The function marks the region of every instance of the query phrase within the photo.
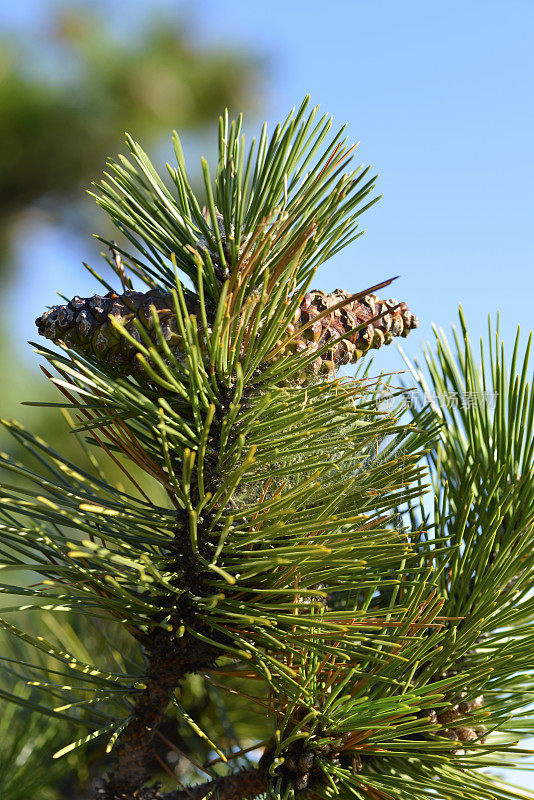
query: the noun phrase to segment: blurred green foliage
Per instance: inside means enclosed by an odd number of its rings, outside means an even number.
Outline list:
[[[76,724],[76,719],[83,720],[88,715],[75,706],[61,707],[73,699],[58,687],[57,671],[62,665],[62,659],[50,652],[40,651],[4,630],[0,631],[0,799],[5,800],[74,800],[85,797],[93,779],[109,767],[112,757],[106,751],[107,737],[97,739],[85,748],[73,749],[57,760],[52,755],[80,736],[87,734],[87,729]],[[135,640],[115,621],[91,620],[79,614],[29,611],[9,617],[9,621],[32,636],[40,635],[54,647],[66,650],[85,663],[113,672],[131,668],[142,674],[143,670]],[[235,752],[272,733],[267,719],[236,692],[234,702],[228,707],[225,692],[236,688],[257,694],[256,681],[243,682],[224,661],[217,671],[213,671],[209,685],[198,675],[189,675],[180,692],[180,702],[194,721],[213,735],[229,751]],[[193,767],[180,753],[186,753],[198,764],[217,757],[191,728],[183,725],[169,710],[168,717],[160,728],[160,735],[154,743],[154,759],[149,769],[168,790],[176,788],[176,781],[161,768],[162,762],[166,763],[180,780],[205,779],[207,773]],[[12,694],[23,699],[23,707],[5,701]],[[16,596],[2,595],[3,606],[18,602]],[[71,682],[84,695],[84,685],[73,675]],[[106,721],[95,712],[94,727],[98,728]],[[29,668],[35,685],[26,683]],[[247,764],[246,756],[237,762]],[[222,766],[214,765],[216,772]]]
[[[56,760],[52,755],[69,743],[73,737],[84,735],[86,730],[76,725],[79,710],[75,707],[54,711],[69,701],[54,680],[63,661],[51,652],[32,650],[28,643],[2,630],[0,634],[0,698],[8,698],[11,693],[22,698],[24,705],[18,706],[8,702],[0,702],[0,797],[4,800],[27,800],[30,796],[40,800],[72,800],[83,795],[89,784],[93,770],[99,769],[105,753],[105,743],[99,742],[82,756],[75,750]],[[78,659],[90,662],[92,653],[97,653],[97,662],[101,668],[115,670],[136,656],[132,640],[119,625],[83,620],[77,615],[44,613],[38,616],[30,611],[16,616],[14,622],[26,632],[40,636],[54,647],[70,647]],[[23,665],[28,665],[35,685],[28,684]],[[5,594],[2,599],[3,606],[17,600]],[[83,685],[73,677],[72,681],[83,692]]]
[[[0,41],[0,232],[5,253],[9,228],[15,216],[35,201],[44,198],[54,213],[60,212],[67,202],[72,221],[70,202],[83,198],[83,189],[101,174],[107,156],[119,149],[125,130],[146,143],[155,142],[161,133],[171,128],[195,130],[212,120],[226,107],[250,108],[259,75],[259,64],[247,55],[231,50],[215,50],[194,45],[185,25],[159,16],[144,27],[143,33],[127,38],[84,9],[58,12],[37,43],[13,39]],[[5,270],[9,259],[0,258]]]

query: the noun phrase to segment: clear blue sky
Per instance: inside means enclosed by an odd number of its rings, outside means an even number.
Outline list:
[[[488,312],[501,311],[502,331],[511,339],[518,323],[528,331],[533,327],[534,212],[534,4],[533,0],[344,0],[268,0],[207,0],[201,3],[132,1],[100,3],[125,32],[150,9],[165,6],[189,17],[200,41],[241,45],[265,57],[268,65],[263,97],[258,99],[267,120],[274,123],[307,93],[341,124],[348,121],[351,138],[360,142],[360,160],[375,165],[384,199],[362,219],[368,233],[322,269],[316,285],[330,290],[338,286],[356,291],[391,275],[401,276],[392,292],[419,314],[422,327],[407,340],[407,350],[413,355],[431,335],[430,323],[449,328],[462,302],[474,337],[484,334]],[[34,337],[33,320],[59,289],[67,294],[94,290],[78,266],[93,250],[91,243],[74,239],[61,231],[46,231],[21,245],[20,254],[25,266],[13,297],[25,286],[24,303],[14,303],[21,338]],[[42,0],[25,0],[20,3],[5,3],[0,10],[0,28],[22,28],[29,34],[46,20],[51,4]],[[392,347],[376,364],[388,370],[400,365]],[[534,786],[527,774],[516,774],[515,782]]]

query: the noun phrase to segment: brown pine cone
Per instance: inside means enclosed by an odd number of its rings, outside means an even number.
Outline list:
[[[398,304],[395,299],[383,300],[372,294],[366,296],[360,301],[352,301],[315,321],[316,317],[352,295],[343,289],[338,289],[329,295],[321,290],[313,290],[306,294],[296,313],[293,321],[281,342],[289,335],[296,334],[287,347],[289,352],[316,351],[362,324],[369,323],[366,327],[333,344],[331,349],[319,356],[312,364],[311,371],[316,374],[333,372],[336,367],[355,362],[370,349],[378,349],[384,344],[390,344],[393,338],[399,336],[406,337],[410,331],[418,326],[418,319],[410,312],[406,303]],[[311,322],[312,323],[299,334],[298,329]],[[368,322],[376,316],[381,317],[373,323]]]
[[[483,745],[486,741],[486,728],[483,726],[472,727],[465,722],[461,725],[454,726],[455,723],[462,718],[480,709],[483,705],[484,697],[481,695],[468,702],[463,698],[459,703],[439,713],[434,710],[422,712],[431,719],[432,722],[437,722],[445,726],[450,726],[438,731],[438,735],[455,741],[460,741],[465,744],[478,740]],[[458,755],[465,755],[465,749],[453,751]],[[459,694],[465,698],[466,692]]]
[[[122,375],[134,374],[139,377],[144,374],[136,358],[137,348],[117,331],[109,321],[110,316],[122,324],[135,341],[142,341],[134,323],[137,318],[148,333],[155,347],[159,348],[150,308],[155,307],[164,337],[174,357],[180,361],[183,354],[182,341],[175,315],[172,295],[155,289],[145,293],[129,290],[120,295],[112,291],[103,297],[96,295],[91,298],[74,297],[69,303],[52,307],[36,320],[39,333],[52,341],[64,343],[67,347],[105,363]],[[306,351],[312,353],[374,317],[383,314],[381,318],[343,340],[333,344],[329,350],[316,358],[309,369],[310,374],[330,373],[340,365],[354,362],[369,350],[390,343],[395,336],[405,336],[419,324],[404,302],[397,309],[395,300],[382,301],[374,295],[368,295],[361,301],[352,301],[317,320],[318,315],[351,296],[348,292],[339,289],[330,294],[316,290],[305,295],[292,323],[286,329],[272,360],[285,354]],[[199,310],[195,301],[187,299],[188,312],[198,314]]]
[[[127,290],[121,295],[111,291],[103,297],[96,295],[90,298],[75,297],[67,304],[52,307],[36,320],[39,334],[55,342],[61,342],[74,351],[91,356],[107,364],[122,375],[143,373],[136,356],[138,349],[116,330],[109,320],[109,315],[123,325],[134,340],[143,343],[133,321],[138,320],[150,335],[154,345],[158,346],[150,309],[153,305],[157,312],[164,338],[175,356],[179,356],[181,339],[177,324],[172,295],[154,289],[144,293]],[[192,313],[197,310],[190,300],[188,310]]]

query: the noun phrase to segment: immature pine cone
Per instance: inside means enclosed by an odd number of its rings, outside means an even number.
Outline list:
[[[459,743],[458,749],[453,750],[456,754],[461,756],[465,755],[465,750],[470,747],[469,742],[478,741],[483,745],[486,741],[486,728],[482,725],[469,725],[465,717],[479,710],[483,705],[484,697],[481,695],[468,702],[463,698],[459,703],[441,711],[434,709],[421,711],[419,715],[428,717],[432,724],[438,723],[446,727],[437,732],[438,735]],[[463,717],[463,725],[455,724]],[[465,691],[459,695],[465,697]]]

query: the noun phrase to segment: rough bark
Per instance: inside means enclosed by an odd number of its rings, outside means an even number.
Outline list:
[[[179,640],[163,632],[158,636],[150,655],[149,667],[146,677],[146,687],[141,694],[136,704],[134,717],[122,733],[116,746],[114,766],[97,795],[102,800],[132,800],[143,797],[142,785],[151,777],[147,774],[147,764],[150,759],[153,739],[163,719],[172,693],[186,674],[208,667],[215,661],[217,651],[194,638],[186,635]]]
[[[203,800],[212,796],[218,800],[252,800],[266,791],[267,785],[267,772],[260,766],[225,777],[218,780],[208,782],[183,790],[167,793],[162,796],[162,800]]]

